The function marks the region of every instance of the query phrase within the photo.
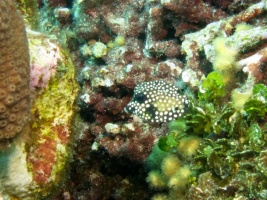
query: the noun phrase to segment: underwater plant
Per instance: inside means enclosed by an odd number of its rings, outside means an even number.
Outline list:
[[[251,94],[242,107],[234,107],[234,103],[228,94],[232,92],[226,87],[222,76],[219,72],[213,71],[206,78],[202,80],[200,90],[197,95],[190,100],[190,105],[188,111],[180,118],[169,122],[169,132],[167,135],[160,137],[157,144],[158,148],[154,148],[151,154],[147,160],[148,166],[153,170],[157,170],[157,173],[161,180],[165,180],[164,190],[160,189],[156,195],[164,195],[171,199],[177,198],[202,199],[206,199],[210,197],[222,198],[223,194],[228,198],[248,197],[254,199],[265,199],[267,196],[264,189],[267,184],[266,169],[263,169],[267,160],[265,154],[267,148],[266,137],[266,111],[267,87],[263,84],[255,84]],[[157,166],[150,166],[151,159],[160,158],[157,162],[161,163],[161,167]],[[187,169],[182,178],[179,174],[178,165]],[[159,154],[161,151],[163,156],[154,157],[153,154]],[[151,181],[148,177],[147,182],[151,185]],[[213,187],[211,188],[208,182],[212,182]],[[185,184],[177,184],[181,182]]]

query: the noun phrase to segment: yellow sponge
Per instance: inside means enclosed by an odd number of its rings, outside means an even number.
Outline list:
[[[214,70],[224,71],[231,70],[236,60],[236,57],[238,52],[235,50],[228,47],[227,48],[226,42],[226,38],[222,37],[217,37],[213,42],[213,44],[215,48],[217,55],[216,53],[215,59],[213,63]]]
[[[182,167],[177,171],[175,175],[174,175],[169,179],[168,186],[171,188],[177,189],[178,188],[182,188],[186,186],[189,182],[189,177],[192,173],[192,172],[188,166],[184,166]]]
[[[252,87],[251,89],[247,89],[249,90],[243,92],[238,89],[234,89],[232,92],[231,99],[232,97],[233,107],[237,110],[242,110],[243,106],[246,102],[251,96],[253,92]]]
[[[147,178],[146,179],[146,180],[152,188],[157,189],[162,189],[166,188],[167,184],[166,183],[165,177],[158,171],[154,170],[152,171],[150,171]]]
[[[162,162],[161,167],[163,174],[169,177],[176,173],[176,172],[181,166],[180,160],[174,155],[170,155],[166,157],[165,157]]]
[[[114,43],[118,46],[123,46],[126,42],[125,37],[119,35],[119,36],[116,37],[114,42],[116,42]]]
[[[249,30],[253,28],[253,26],[245,23],[239,23],[241,24],[237,24],[235,28],[235,33],[242,31]]]
[[[198,148],[199,148],[201,141],[202,141],[201,138],[193,136],[189,137],[186,137],[180,140],[179,144],[177,149],[180,154],[185,158],[190,158],[196,153]]]

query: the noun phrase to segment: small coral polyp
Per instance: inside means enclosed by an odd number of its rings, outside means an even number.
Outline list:
[[[1,68],[0,77],[1,104],[0,119],[0,140],[3,140],[13,138],[16,134],[20,132],[28,120],[30,106],[29,69],[29,54],[25,30],[22,18],[18,14],[16,10],[16,6],[14,1],[2,0],[0,6],[0,47],[0,64]]]

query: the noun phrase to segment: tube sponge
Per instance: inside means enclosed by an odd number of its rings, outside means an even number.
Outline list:
[[[174,155],[170,155],[166,157],[165,157],[162,162],[161,167],[162,171],[164,174],[165,175],[169,177],[175,174],[176,172],[181,166],[180,160]]]
[[[185,159],[189,159],[192,158],[193,155],[196,154],[197,151],[200,146],[201,140],[202,142],[201,138],[193,136],[189,136],[191,137],[185,137],[181,139],[177,148],[179,154],[183,156]]]
[[[248,89],[244,91],[243,91],[239,88],[233,90],[231,96],[233,104],[233,107],[237,110],[242,111],[244,105],[251,96],[252,96],[253,92],[252,88]]]
[[[146,179],[146,180],[152,188],[158,189],[162,189],[166,188],[167,184],[166,183],[165,177],[158,171],[156,170],[152,170],[154,171],[150,171],[147,178]]]
[[[175,175],[174,175],[169,179],[168,186],[171,188],[182,188],[186,186],[189,182],[189,177],[192,173],[192,172],[188,166],[184,166],[182,167],[177,171]]]
[[[0,140],[12,138],[19,132],[21,131],[28,118],[30,102],[29,95],[30,91],[29,86],[29,76],[30,76],[28,47],[25,30],[22,18],[17,14],[16,7],[14,0],[1,0],[0,5],[0,67],[1,65],[0,74],[0,103],[1,101],[0,110]]]

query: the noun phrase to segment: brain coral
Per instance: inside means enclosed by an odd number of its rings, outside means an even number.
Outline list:
[[[16,6],[13,0],[1,0],[0,3],[0,140],[12,138],[22,129],[27,120],[30,100],[29,99],[29,61],[28,48],[24,25],[23,26],[23,21],[19,16],[16,10]]]

